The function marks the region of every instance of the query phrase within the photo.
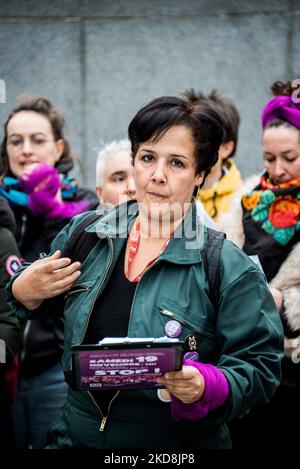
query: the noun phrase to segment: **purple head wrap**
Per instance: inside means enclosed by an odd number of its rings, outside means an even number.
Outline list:
[[[292,96],[281,95],[275,97],[268,101],[263,110],[261,117],[263,130],[267,124],[273,120],[277,119],[281,119],[300,129],[300,103],[293,102]]]

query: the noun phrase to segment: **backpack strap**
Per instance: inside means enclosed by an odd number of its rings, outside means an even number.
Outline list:
[[[102,215],[92,212],[90,215],[83,219],[76,229],[72,234],[66,246],[63,256],[71,258],[73,262],[78,261],[82,263],[95,245],[99,239],[96,233],[89,233],[85,231],[87,227],[99,219]]]
[[[209,287],[209,294],[212,305],[213,304],[215,311],[218,311],[219,299],[219,293],[221,281],[220,276],[220,257],[223,244],[226,237],[225,233],[216,231],[210,228],[207,228],[207,233],[208,233],[206,246],[204,252],[204,266],[206,274],[208,279]]]
[[[93,211],[90,215],[83,219],[76,229],[72,234],[67,244],[63,255],[72,259],[72,262],[77,261],[82,263],[92,249],[96,244],[99,239],[96,233],[89,233],[85,231],[87,227],[99,219],[102,215],[97,214]],[[66,383],[74,390],[77,390],[76,384],[73,371],[72,370],[68,371],[64,371],[64,375]]]

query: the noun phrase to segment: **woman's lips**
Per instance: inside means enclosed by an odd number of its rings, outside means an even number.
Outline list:
[[[167,198],[167,196],[163,194],[156,192],[149,192],[146,194],[150,195],[150,197],[156,198],[163,199]]]
[[[38,164],[38,162],[36,161],[29,161],[31,162],[27,161],[24,161],[20,162],[20,165],[23,166],[29,166],[34,164]]]
[[[278,185],[281,184],[289,182],[292,179],[288,178],[282,178],[278,179],[274,179],[274,184]]]

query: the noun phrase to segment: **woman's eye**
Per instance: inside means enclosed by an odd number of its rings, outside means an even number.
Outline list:
[[[290,158],[286,158],[286,161],[289,163],[295,162],[294,161],[298,158],[296,157],[288,157]]]
[[[45,139],[37,138],[33,138],[32,140],[32,144],[33,143],[36,145],[43,145],[45,143]]]
[[[141,159],[142,159],[142,161],[146,162],[150,162],[154,161],[154,156],[152,155],[143,155]]]
[[[171,161],[171,165],[175,167],[181,168],[185,166],[184,165],[181,160],[177,159],[172,159]]]
[[[10,144],[14,146],[18,146],[18,145],[22,144],[23,140],[20,138],[12,138],[14,139],[10,139],[9,142]]]
[[[275,157],[271,155],[265,155],[264,158],[265,161],[269,163],[271,163],[275,161]]]

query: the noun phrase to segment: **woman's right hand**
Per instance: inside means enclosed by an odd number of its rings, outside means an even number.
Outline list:
[[[57,250],[52,256],[35,261],[20,274],[13,283],[12,288],[12,292],[15,298],[24,305],[27,309],[32,310],[38,308],[45,299],[51,298],[59,295],[67,291],[79,277],[81,273],[79,269],[81,265],[80,262],[73,262],[68,258],[61,258],[61,251]]]

